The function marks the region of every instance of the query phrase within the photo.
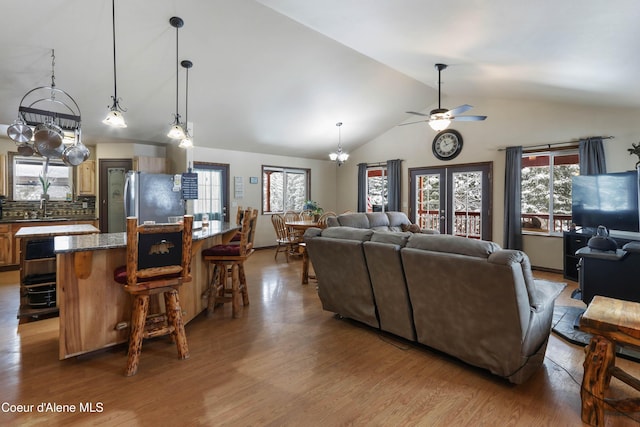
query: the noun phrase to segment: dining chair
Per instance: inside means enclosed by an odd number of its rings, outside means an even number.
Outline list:
[[[301,221],[310,221],[314,219],[314,215],[312,211],[308,210],[304,210],[300,212],[299,217]]]
[[[284,252],[286,257],[287,262],[289,262],[289,254],[294,251],[294,247],[298,239],[291,235],[290,231],[285,222],[284,216],[277,214],[273,214],[271,219],[276,235],[277,246],[274,258],[276,261],[278,253]]]
[[[328,211],[323,213],[320,217],[317,222],[319,228],[326,228],[327,226],[327,219],[330,217],[335,217],[338,215],[334,212],[332,211]]]

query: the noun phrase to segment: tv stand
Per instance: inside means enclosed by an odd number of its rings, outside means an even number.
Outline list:
[[[565,231],[563,234],[563,272],[564,278],[578,282],[578,265],[580,258],[576,254],[577,251],[582,248],[587,246],[588,240],[596,233],[594,228],[592,233],[586,227],[578,231]]]
[[[640,288],[637,284],[637,279],[640,275],[640,241],[625,242],[621,249],[615,251],[599,251],[584,247],[577,251],[576,255],[581,258],[579,272],[579,279],[582,301],[589,304],[595,295],[599,295],[629,301],[640,302]],[[619,244],[624,241],[616,239]]]

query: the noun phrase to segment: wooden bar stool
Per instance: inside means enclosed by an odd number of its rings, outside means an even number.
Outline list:
[[[226,244],[216,245],[202,251],[203,260],[208,263],[208,269],[210,278],[208,292],[208,303],[207,312],[210,316],[214,311],[216,305],[232,302],[232,315],[235,319],[240,316],[240,297],[245,306],[249,304],[249,300],[244,263],[254,252],[253,245],[257,221],[258,210],[249,208],[243,212],[241,223],[240,240],[238,244]]]
[[[184,283],[191,281],[190,268],[192,252],[192,234],[193,216],[184,216],[184,223],[170,224],[138,225],[136,217],[127,217],[127,264],[116,269],[114,276],[116,281],[123,284],[126,291],[134,296],[126,371],[125,376],[135,375],[138,368],[143,339],[169,335],[176,344],[179,360],[189,358],[189,352],[178,294],[179,287]],[[150,295],[164,294],[165,313],[148,315]]]
[[[640,412],[640,398],[615,399],[605,398],[605,393],[613,376],[636,390],[640,390],[640,380],[633,377],[615,365],[616,345],[640,348],[640,303],[615,299],[602,296],[595,296],[580,320],[580,330],[594,335],[585,350],[584,375],[581,389],[582,411],[582,421],[595,426],[604,426],[605,406],[609,407],[623,413],[628,412]]]

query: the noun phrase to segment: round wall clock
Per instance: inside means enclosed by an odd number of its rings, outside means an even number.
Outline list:
[[[451,160],[460,154],[463,144],[463,140],[461,135],[458,131],[451,129],[440,131],[434,138],[432,145],[432,150],[435,157],[441,160]]]

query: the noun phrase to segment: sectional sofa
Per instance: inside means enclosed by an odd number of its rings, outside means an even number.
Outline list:
[[[447,235],[413,233],[340,226],[322,229],[313,228],[306,231],[304,238],[318,281],[318,292],[323,309],[446,353],[467,363],[487,370],[514,383],[521,383],[531,376],[542,364],[550,332],[554,303],[565,284],[534,280],[527,255],[521,251],[505,250],[495,243]]]

